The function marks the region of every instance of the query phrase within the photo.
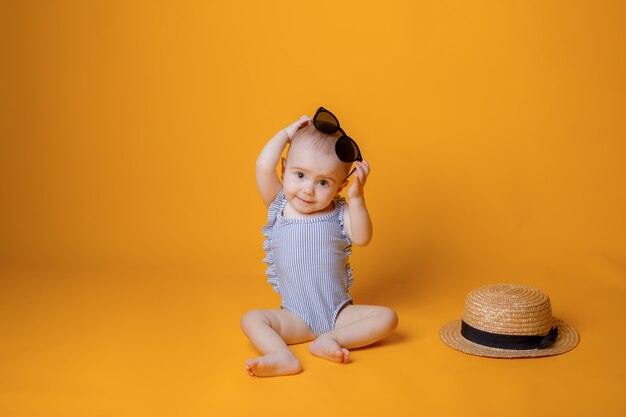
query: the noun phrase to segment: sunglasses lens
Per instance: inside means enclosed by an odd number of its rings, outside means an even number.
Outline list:
[[[315,127],[319,130],[325,133],[331,134],[337,131],[339,126],[339,122],[331,113],[324,111],[317,113],[314,122]]]
[[[359,156],[359,150],[355,142],[351,139],[345,136],[343,136],[337,141],[336,146],[336,153],[340,160],[347,162],[353,162],[357,160]]]

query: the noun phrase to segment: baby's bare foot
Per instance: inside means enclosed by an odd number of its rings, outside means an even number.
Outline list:
[[[252,376],[266,377],[273,376],[290,375],[299,373],[302,369],[299,360],[288,350],[276,352],[255,358],[246,361],[246,369],[249,375]]]
[[[349,353],[348,349],[342,347],[333,339],[330,336],[322,335],[309,344],[309,351],[314,355],[338,363],[349,363]]]

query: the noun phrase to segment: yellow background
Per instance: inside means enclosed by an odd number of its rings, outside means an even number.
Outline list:
[[[1,3],[0,184],[0,416],[68,416],[483,415],[625,415],[626,363],[623,355],[626,282],[626,24],[626,3],[619,1],[329,1],[303,2],[266,0],[226,2],[26,1]],[[242,362],[256,353],[238,328],[239,317],[250,308],[277,308],[278,299],[265,282],[261,231],[266,212],[254,186],[254,160],[267,139],[304,113],[311,115],[320,104],[334,111],[372,165],[366,193],[376,232],[371,246],[354,249],[355,302],[392,305],[402,320],[397,334],[373,347],[353,351],[353,363],[341,366],[310,357],[304,344],[294,347],[305,369],[302,375],[259,380],[246,375]],[[555,315],[573,324],[581,334],[580,346],[565,355],[533,360],[495,360],[462,355],[438,341],[438,328],[461,315],[465,293],[480,284],[514,281],[543,288],[551,297]]]

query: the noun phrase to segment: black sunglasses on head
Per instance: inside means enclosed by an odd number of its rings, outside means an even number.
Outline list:
[[[337,118],[329,111],[321,107],[319,107],[313,119],[313,123],[316,128],[321,131],[328,134],[332,134],[338,131],[342,134],[336,142],[335,150],[338,157],[341,161],[351,163],[357,161],[362,161],[360,149],[354,140],[347,136],[341,127]],[[348,177],[354,172],[354,168],[348,176]]]

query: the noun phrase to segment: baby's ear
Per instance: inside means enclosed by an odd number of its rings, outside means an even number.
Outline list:
[[[337,193],[341,192],[344,188],[348,186],[349,182],[348,178],[347,180],[346,178],[343,183],[338,187]]]

